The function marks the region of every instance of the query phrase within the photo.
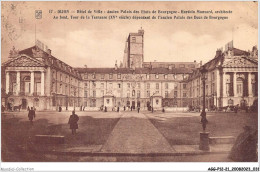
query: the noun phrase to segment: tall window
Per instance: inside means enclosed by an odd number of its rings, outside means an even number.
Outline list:
[[[129,90],[130,88],[130,83],[127,83],[127,86]]]
[[[137,98],[140,98],[140,91],[138,89],[137,94]]]
[[[135,90],[132,90],[132,97],[136,96],[135,95]]]
[[[147,89],[150,89],[150,83],[147,83]]]
[[[165,91],[165,98],[168,98],[168,91]]]
[[[183,96],[184,98],[187,97],[187,93],[183,93]]]
[[[140,88],[140,83],[137,83],[137,87]]]
[[[186,84],[183,84],[183,89],[186,89]]]
[[[92,74],[92,79],[95,79],[95,74]]]
[[[96,91],[93,91],[93,97],[96,97]]]
[[[118,88],[121,88],[121,84],[119,82],[118,84]]]
[[[101,79],[104,79],[104,74],[101,74]]]
[[[136,42],[136,37],[132,37],[132,42]]]
[[[88,79],[88,74],[86,74],[88,73],[84,74],[84,79]]]
[[[121,79],[121,74],[118,74],[117,77],[117,79]]]
[[[177,91],[174,91],[174,97],[177,97]]]
[[[104,83],[101,83],[101,87],[103,90],[104,87]]]
[[[147,97],[150,97],[150,91],[147,91]]]
[[[159,89],[159,83],[156,83],[156,89]]]
[[[113,78],[113,74],[109,74],[109,79],[112,79]]]
[[[168,89],[168,83],[165,83],[165,89]]]
[[[85,90],[84,93],[84,97],[88,97],[88,91]]]

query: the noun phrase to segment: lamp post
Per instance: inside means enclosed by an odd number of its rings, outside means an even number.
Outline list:
[[[202,111],[200,115],[201,116],[201,120],[203,131],[203,132],[200,133],[200,142],[199,149],[201,150],[205,150],[205,151],[209,150],[209,133],[204,131],[207,130],[206,129],[206,125],[208,121],[207,121],[205,109],[205,85],[207,69],[206,70],[205,66],[202,66],[200,69],[201,76],[203,87],[203,107]]]

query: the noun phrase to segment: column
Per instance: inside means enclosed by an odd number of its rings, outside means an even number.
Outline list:
[[[248,76],[248,96],[251,97],[252,97],[253,93],[252,95],[252,82],[251,84],[252,80],[251,74],[249,71]]]
[[[223,72],[223,97],[227,97],[227,93],[226,95],[227,92],[226,87],[226,72]]]
[[[237,97],[237,79],[236,72],[234,72],[233,79],[233,87],[234,91],[233,94],[234,92],[234,97]]]
[[[31,71],[31,81],[30,85],[31,83],[30,88],[30,92],[32,96],[34,92],[34,71]]]
[[[44,81],[45,77],[44,79],[44,73],[42,70],[41,75],[41,93],[42,97],[44,94],[44,90],[45,82],[44,84],[45,79]]]
[[[10,90],[9,91],[9,87],[10,73],[8,72],[6,72],[6,94],[8,94]]]
[[[19,95],[20,91],[20,71],[17,71],[17,75],[15,76],[17,76],[16,81],[17,86],[16,87],[16,94]]]

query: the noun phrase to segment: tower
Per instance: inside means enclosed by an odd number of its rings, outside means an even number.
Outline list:
[[[143,50],[144,34],[144,30],[141,28],[139,31],[138,29],[138,33],[129,33],[129,35],[127,39],[127,51],[125,50],[126,59],[126,63],[124,62],[125,63],[127,68],[142,68],[144,59]]]

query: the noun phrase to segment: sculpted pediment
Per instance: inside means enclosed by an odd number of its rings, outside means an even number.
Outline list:
[[[16,67],[28,67],[41,66],[41,67],[46,65],[42,62],[38,60],[33,58],[26,55],[20,55],[20,56],[16,58],[6,62],[7,63],[4,63],[5,66]]]
[[[224,61],[223,66],[224,67],[258,67],[258,64],[252,60],[249,59],[245,57],[236,57],[234,58],[233,58],[229,60],[225,61],[227,60]]]

